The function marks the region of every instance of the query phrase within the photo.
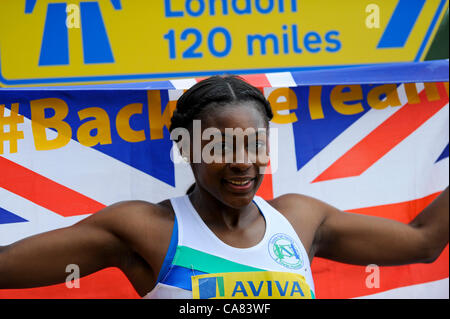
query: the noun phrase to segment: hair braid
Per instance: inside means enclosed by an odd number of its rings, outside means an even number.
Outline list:
[[[232,76],[212,76],[196,84],[188,90],[178,99],[176,108],[171,119],[170,132],[176,128],[181,127],[189,129],[193,121],[198,118],[207,106],[213,103],[223,105],[229,103],[241,101],[255,101],[266,118],[267,123],[274,117],[269,103],[260,90],[249,84],[239,77],[231,75]]]

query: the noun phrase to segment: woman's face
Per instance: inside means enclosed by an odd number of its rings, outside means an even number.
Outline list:
[[[245,101],[206,109],[201,120],[202,139],[201,141],[202,159],[200,163],[192,163],[191,166],[198,186],[226,205],[235,208],[243,207],[249,204],[252,200],[263,179],[263,173],[268,163],[269,144],[268,146],[268,130],[265,119],[257,102]],[[199,141],[191,141],[194,143]]]

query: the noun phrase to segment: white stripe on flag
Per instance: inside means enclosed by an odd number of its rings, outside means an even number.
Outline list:
[[[445,278],[445,279],[414,285],[393,289],[379,293],[358,297],[353,299],[449,299],[449,278]]]
[[[276,73],[267,73],[266,76],[268,80],[271,85],[271,87],[293,87],[297,86],[290,72],[280,72]]]
[[[170,80],[170,81],[175,88],[175,89],[180,90],[188,89],[190,88],[198,82],[194,79],[177,79],[175,80]]]

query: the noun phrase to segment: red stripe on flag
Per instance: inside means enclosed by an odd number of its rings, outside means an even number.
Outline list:
[[[370,207],[350,210],[346,211],[348,212],[379,217],[392,219],[400,222],[407,223],[411,221],[437,197],[441,192],[438,192],[422,198],[410,201],[403,202]]]
[[[412,104],[408,103],[390,117],[335,162],[315,179],[312,183],[334,179],[356,176],[360,175],[412,133],[447,104],[448,100],[447,94],[443,83],[437,83],[438,91],[441,99],[433,101],[428,101],[425,90],[418,94],[422,103]]]
[[[133,299],[140,298],[136,291],[121,270],[117,268],[107,268],[92,274],[81,278],[79,282],[79,287],[68,288],[65,283],[43,287],[22,289],[4,289],[0,290],[0,299]]]
[[[0,187],[29,200],[36,204],[65,217],[97,212],[106,206],[75,191],[64,186],[20,165],[0,156]]]
[[[271,85],[265,74],[253,74],[249,75],[242,75],[241,77],[250,84],[258,88],[271,87]]]
[[[380,280],[380,284],[379,288],[368,288],[366,285],[366,279],[373,272],[366,272],[366,267],[346,264],[318,258],[313,258],[312,269],[314,277],[317,298],[333,299],[336,298],[351,298],[378,293],[392,289],[439,280],[449,277],[449,249],[447,244],[447,246],[436,261],[430,264],[414,264],[402,266],[379,267]],[[373,216],[384,217],[406,223],[410,222],[420,212],[435,198],[440,194],[437,193],[423,198],[411,201],[393,204],[357,209],[348,212]]]
[[[265,74],[253,74],[249,75],[239,75],[239,77],[240,77],[250,84],[258,88],[270,87],[272,86],[270,82]],[[199,82],[209,77],[198,77],[200,78],[195,78],[196,82]]]
[[[274,199],[273,198],[273,191],[272,176],[272,172],[270,162],[267,168],[262,182],[256,194],[256,195],[261,197],[266,200]]]
[[[366,266],[358,266],[340,263],[316,257],[313,261],[312,266],[312,270],[314,278],[317,299],[343,299],[352,298],[370,295],[397,288],[409,286],[444,279],[449,277],[449,247],[448,244],[437,260],[431,264],[414,264],[402,266],[382,267],[379,268],[380,279],[379,288],[368,288],[366,285],[366,279],[374,272],[366,272]]]

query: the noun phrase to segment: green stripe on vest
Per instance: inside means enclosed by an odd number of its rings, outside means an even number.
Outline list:
[[[187,268],[196,270],[207,273],[237,272],[265,271],[265,270],[241,264],[233,262],[223,258],[219,257],[206,253],[184,246],[178,246],[173,260],[173,264],[179,266]]]

